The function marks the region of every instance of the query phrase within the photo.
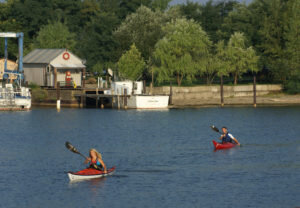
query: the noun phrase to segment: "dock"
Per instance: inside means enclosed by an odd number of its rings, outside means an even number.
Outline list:
[[[104,91],[109,90],[111,90],[108,88],[84,88],[73,95],[78,99],[76,100],[80,100],[80,107],[82,108],[86,108],[87,106],[91,107],[102,108],[102,109],[106,107],[112,108],[116,108],[120,109],[122,108],[127,109],[127,99],[131,96],[129,95],[128,95],[126,90],[124,90],[124,94],[120,95],[108,94],[104,94]],[[94,105],[87,101],[90,99],[94,100]]]

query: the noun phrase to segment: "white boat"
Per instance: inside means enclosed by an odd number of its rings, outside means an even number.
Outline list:
[[[18,88],[14,88],[12,84],[6,84],[4,88],[0,85],[0,110],[29,110],[31,107],[31,94],[29,90],[29,88],[23,87]]]
[[[163,109],[168,107],[169,97],[170,96],[160,95],[133,95],[128,98],[127,103],[128,108],[141,109]]]
[[[23,71],[23,39],[24,35],[23,33],[1,32],[0,37],[5,39],[5,43],[4,52],[5,56],[3,64],[4,64],[0,71],[2,82],[0,88],[0,110],[29,110],[31,107],[31,94],[28,87],[21,87],[21,83],[24,77],[22,73]],[[18,69],[19,70],[15,71],[14,67],[8,70],[7,65],[8,67],[8,55],[7,38],[18,38],[18,46],[19,50],[18,59]],[[15,87],[11,84],[5,84],[5,87],[2,87],[2,83],[6,83],[7,82],[14,82]]]
[[[134,81],[115,81],[117,82],[112,82],[111,87],[111,89],[109,90],[104,91],[104,94],[120,96],[128,95],[127,100],[127,108],[136,109],[164,109],[168,108],[169,99],[169,95],[149,95],[143,94],[143,90],[144,86],[142,81],[132,82]],[[125,103],[123,102],[116,102],[120,105],[125,105]]]

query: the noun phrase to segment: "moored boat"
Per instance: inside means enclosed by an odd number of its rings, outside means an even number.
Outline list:
[[[115,167],[113,167],[109,169],[108,168],[107,173],[105,173],[102,171],[91,168],[87,168],[77,172],[68,172],[68,176],[70,180],[70,181],[81,180],[91,179],[104,177],[113,174],[115,170]]]
[[[121,99],[117,98],[119,101],[112,102],[113,106],[116,107],[123,107],[125,106],[131,109],[168,109],[169,99],[169,95],[154,95],[146,94],[145,91],[145,87],[142,81],[117,81],[111,83],[111,88],[110,90],[106,90],[105,89],[104,94],[116,96],[124,96],[126,90],[127,100],[126,104],[122,101],[125,99]]]
[[[230,143],[219,143],[213,140],[212,142],[213,142],[215,149],[215,150],[226,149],[232,148],[236,146],[236,144]]]
[[[23,87],[18,88],[14,88],[12,84],[6,84],[4,88],[0,85],[0,111],[3,110],[29,110],[31,107],[31,94],[29,88]]]

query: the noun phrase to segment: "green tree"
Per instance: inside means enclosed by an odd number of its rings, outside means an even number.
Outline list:
[[[288,3],[288,24],[285,25],[286,27],[284,35],[286,40],[285,45],[285,50],[284,50],[286,61],[287,59],[287,64],[290,75],[292,75],[296,71],[300,71],[300,2],[297,0],[290,0]]]
[[[140,6],[135,13],[133,13],[126,18],[114,33],[114,37],[117,39],[121,49],[121,53],[129,49],[130,46],[134,43],[138,49],[141,53],[145,60],[148,60],[152,53],[155,45],[159,39],[163,36],[162,26],[164,25],[165,19],[162,12],[158,11],[153,12],[148,8],[144,6]]]
[[[236,1],[228,1],[222,0],[224,1],[213,2],[212,0],[208,0],[205,5],[202,5],[198,3],[189,2],[189,1],[185,4],[181,5],[181,10],[183,15],[187,17],[189,19],[193,19],[201,24],[202,28],[206,31],[210,38],[214,43],[218,42],[219,38],[218,31],[220,31],[223,23],[224,19],[228,16],[229,12],[233,10],[235,5],[238,4]]]
[[[80,14],[80,25],[78,25],[82,28],[87,24],[92,21],[93,18],[97,17],[97,13],[98,14],[101,12],[102,8],[100,8],[100,4],[99,1],[95,0],[86,0],[84,1],[83,1],[81,6],[80,9],[79,16]]]
[[[120,76],[121,77],[127,79],[134,80],[138,80],[142,75],[145,65],[144,59],[142,58],[141,54],[138,50],[134,44],[133,44],[130,49],[130,50],[123,54],[117,64]]]
[[[119,7],[119,14],[121,19],[125,19],[127,16],[128,15],[135,12],[139,7],[143,5],[143,6],[150,7],[152,2],[152,0],[129,0],[131,1],[125,0],[120,0]]]
[[[219,37],[226,40],[229,40],[230,36],[235,32],[242,32],[248,40],[252,40],[252,39],[255,34],[255,26],[256,26],[253,21],[253,17],[251,11],[246,4],[235,4],[234,8],[233,10],[229,12],[228,16],[225,17],[221,27],[219,31],[217,32]]]
[[[202,29],[200,25],[191,20],[182,19],[178,19],[169,23],[164,27],[165,37],[158,42],[154,54],[154,58],[153,62],[155,65],[153,69],[157,75],[158,82],[169,81],[175,74],[178,86],[180,86],[184,78],[191,82],[196,73],[203,73],[205,67],[205,63],[203,60],[207,59],[210,43],[210,42],[206,34]]]
[[[229,76],[230,67],[230,63],[229,63],[227,54],[226,47],[223,40],[221,41],[219,41],[216,45],[216,51],[214,55],[214,66],[218,76]]]
[[[288,71],[286,69],[286,64],[283,51],[285,46],[284,28],[287,23],[286,9],[287,3],[283,0],[268,0],[270,1],[263,0],[264,6],[265,10],[261,17],[262,25],[257,34],[260,36],[260,42],[255,46],[260,50],[264,66],[271,72],[275,79],[279,79],[284,81],[288,75]]]
[[[50,23],[47,25],[42,27],[40,31],[39,30],[38,35],[34,44],[35,49],[36,48],[66,48],[72,50],[74,49],[76,43],[75,38],[75,34],[69,32],[68,27],[64,24],[60,22],[56,22],[54,23]]]
[[[286,39],[286,46],[284,51],[284,55],[286,62],[286,69],[288,72],[288,81],[284,83],[286,88],[287,92],[293,94],[300,93],[300,2],[296,0],[290,0],[287,5],[288,7],[287,11],[288,17],[288,24],[285,25],[286,29],[284,35]]]
[[[118,45],[112,33],[119,23],[119,19],[115,14],[108,12],[102,12],[98,13],[96,17],[92,17],[90,22],[87,23],[80,34],[79,33],[79,38],[77,46],[78,55],[83,58],[87,60],[87,66],[90,70],[96,63],[100,62],[104,64],[108,62],[117,62],[119,57],[117,52],[118,48]]]
[[[155,9],[159,9],[159,10],[163,11],[167,9],[169,4],[171,1],[172,0],[153,0],[151,4],[151,7]]]
[[[235,32],[231,37],[228,43],[228,45],[226,49],[226,54],[228,66],[228,72],[232,73],[234,77],[234,84],[237,84],[238,78],[244,73],[250,70],[253,72],[257,72],[258,70],[257,64],[258,60],[258,58],[255,53],[254,49],[251,47],[247,48],[245,44],[245,38],[243,34],[244,33]]]

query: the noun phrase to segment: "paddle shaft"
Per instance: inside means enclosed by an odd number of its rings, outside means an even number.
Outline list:
[[[80,155],[87,160],[88,160],[88,158],[79,152],[70,142],[66,142],[65,144],[66,148],[70,150],[72,152]]]
[[[78,153],[78,154],[85,158],[87,161],[88,159],[88,158],[79,152]]]
[[[212,127],[211,125],[211,128],[214,132],[219,133],[223,135],[224,133],[219,130],[218,128],[213,125]]]

